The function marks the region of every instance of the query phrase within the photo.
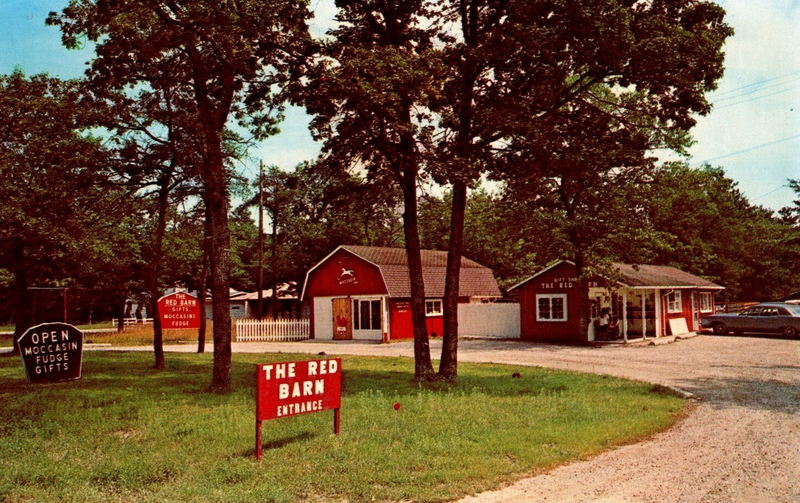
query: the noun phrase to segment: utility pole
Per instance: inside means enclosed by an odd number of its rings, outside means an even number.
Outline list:
[[[263,260],[264,236],[263,209],[264,205],[263,188],[263,161],[259,161],[258,196],[259,205],[258,214],[258,262],[257,285],[257,307],[256,314],[258,319],[263,318]]]

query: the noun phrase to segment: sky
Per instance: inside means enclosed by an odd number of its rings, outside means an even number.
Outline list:
[[[726,19],[736,32],[726,45],[725,74],[709,98],[714,107],[709,115],[698,118],[698,125],[691,131],[697,143],[690,149],[690,164],[698,166],[706,162],[724,168],[727,176],[738,182],[739,187],[752,203],[775,209],[791,205],[794,193],[787,186],[787,178],[800,178],[800,40],[800,0],[718,0],[728,13]],[[91,55],[89,51],[67,51],[61,44],[59,30],[43,25],[48,12],[62,10],[68,0],[0,0],[0,74],[8,74],[17,66],[27,74],[46,72],[62,78],[72,78],[81,76]],[[252,158],[241,167],[243,174],[253,176],[259,159],[287,170],[306,160],[313,160],[320,153],[320,145],[312,139],[307,127],[309,118],[300,108],[290,108],[280,128],[282,133],[258,145],[251,153]],[[317,16],[312,24],[312,32],[318,35],[324,32],[335,12],[332,0],[310,0]]]

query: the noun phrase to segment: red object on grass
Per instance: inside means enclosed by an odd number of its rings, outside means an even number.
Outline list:
[[[395,402],[393,406],[394,410],[399,410],[401,406],[399,402]]]

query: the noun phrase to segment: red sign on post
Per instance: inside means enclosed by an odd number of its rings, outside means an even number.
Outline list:
[[[334,433],[339,434],[341,397],[341,358],[305,361],[258,364],[256,371],[256,458],[261,461],[261,422],[265,420],[327,410],[334,410]]]
[[[158,301],[158,308],[162,329],[195,329],[199,328],[200,322],[200,308],[198,300],[193,296],[183,292],[178,292],[161,297]]]

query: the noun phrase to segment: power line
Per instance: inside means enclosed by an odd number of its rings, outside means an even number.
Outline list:
[[[756,201],[774,193],[784,188],[785,188],[789,187],[787,186],[789,185],[783,184],[765,193],[754,198],[752,198],[752,201]]]
[[[794,139],[800,137],[800,134],[796,134],[791,136],[761,144],[750,147],[744,149],[719,156],[706,159],[699,164],[703,164],[722,159],[738,155],[762,148],[780,143]]]
[[[780,94],[797,89],[796,85],[795,87],[790,88],[763,95],[753,97],[742,101],[731,103],[726,103],[719,106],[714,106],[714,110],[724,109],[730,107],[748,103]]]
[[[717,98],[730,94],[734,94],[744,89],[745,89],[769,82],[784,79],[789,77],[800,76],[800,71],[796,71],[791,73],[776,77],[765,79],[743,86],[725,91],[711,93]]]
[[[788,84],[792,84],[800,79],[800,75],[794,78],[784,82],[775,82],[771,84],[760,86],[750,90],[740,93],[733,94],[725,96],[713,95],[712,98],[714,102],[729,101],[734,100],[760,92],[768,90],[777,87],[785,86]]]

